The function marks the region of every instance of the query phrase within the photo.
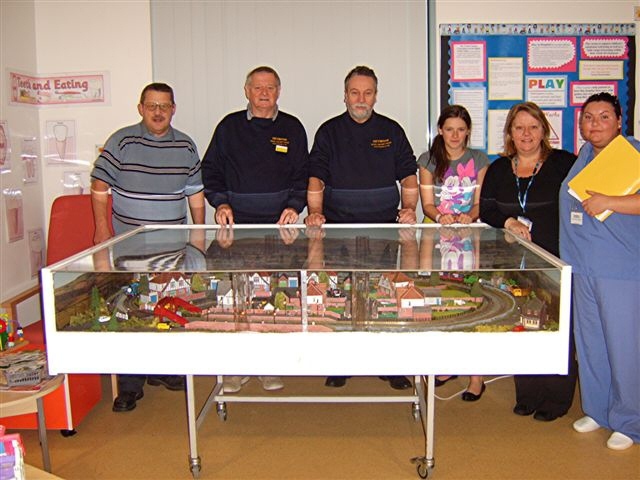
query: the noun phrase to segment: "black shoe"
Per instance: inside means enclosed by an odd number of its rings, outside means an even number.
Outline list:
[[[133,410],[136,406],[136,401],[141,399],[144,395],[143,390],[138,392],[121,392],[116,398],[113,403],[112,411],[117,412],[124,412]]]
[[[398,390],[404,390],[412,387],[412,382],[404,376],[380,376],[379,378],[384,381],[388,381],[391,387]]]
[[[458,375],[452,375],[446,379],[442,380],[435,378],[435,387],[439,387],[444,385],[445,384],[449,381],[458,378]]]
[[[186,387],[185,384],[185,376],[168,375],[166,376],[150,376],[147,378],[147,382],[149,385],[156,386],[162,385],[169,390],[174,391],[184,391]]]
[[[536,408],[532,408],[524,404],[518,403],[514,406],[513,411],[513,413],[518,414],[516,415],[527,416],[533,414]]]
[[[470,402],[479,400],[482,396],[485,390],[486,390],[486,386],[483,381],[481,390],[479,394],[475,394],[471,392],[467,391],[464,392],[461,397],[463,401],[465,401]]]
[[[536,420],[540,421],[549,422],[554,420],[558,418],[560,416],[553,413],[552,412],[537,410],[539,411],[536,411],[533,417]]]
[[[329,376],[331,377],[327,377],[325,382],[325,386],[330,387],[341,387],[345,386],[346,382],[349,377],[339,376]]]

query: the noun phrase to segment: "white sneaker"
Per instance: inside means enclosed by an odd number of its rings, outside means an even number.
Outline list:
[[[632,446],[634,442],[631,438],[619,432],[613,432],[606,444],[608,448],[615,450],[624,450]]]
[[[574,430],[580,433],[586,433],[591,432],[597,430],[601,427],[595,420],[588,416],[584,416],[573,423]]]
[[[242,386],[249,381],[250,377],[246,376],[245,377],[237,376],[223,376],[223,393],[235,393],[241,390]]]
[[[264,376],[258,378],[262,383],[263,389],[269,391],[278,390],[283,388],[284,386],[282,379],[280,377],[272,376]]]

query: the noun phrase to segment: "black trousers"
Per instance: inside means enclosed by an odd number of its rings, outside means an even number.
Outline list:
[[[578,375],[578,366],[575,355],[575,346],[572,334],[570,339],[568,375],[514,375],[516,395],[516,402],[533,409],[550,413],[559,416],[566,414],[572,404]]]
[[[120,374],[117,376],[118,384],[118,392],[132,392],[137,393],[142,392],[145,381],[146,381],[147,375],[124,374]]]

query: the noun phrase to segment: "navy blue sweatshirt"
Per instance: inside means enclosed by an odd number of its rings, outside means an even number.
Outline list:
[[[235,223],[276,223],[285,208],[294,208],[299,214],[306,206],[306,190],[308,178],[308,147],[306,134],[303,126],[297,118],[282,111],[278,112],[275,120],[255,117],[247,120],[247,110],[230,113],[218,124],[202,162],[202,175],[206,198],[213,207],[228,203],[233,211]]]
[[[325,122],[317,131],[310,155],[309,176],[318,178],[325,182],[325,188],[323,200],[323,213],[328,223],[392,223],[396,222],[400,199],[397,183],[407,177],[416,174],[417,166],[411,147],[401,126],[393,120],[374,112],[368,120],[362,124],[355,122],[346,112]]]

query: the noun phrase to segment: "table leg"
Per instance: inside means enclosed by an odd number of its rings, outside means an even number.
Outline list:
[[[429,474],[435,466],[434,454],[434,432],[435,410],[435,375],[430,375],[426,377],[427,385],[427,390],[425,393],[423,379],[416,380],[416,386],[420,402],[420,415],[425,436],[425,455],[420,457],[415,457],[411,460],[416,466],[419,477],[423,479],[427,479]]]
[[[435,465],[434,454],[434,433],[435,411],[435,375],[429,375],[427,382],[427,411],[426,434],[427,447],[426,452],[426,459],[428,467],[432,469]]]
[[[51,468],[48,445],[46,426],[45,418],[44,407],[43,403],[44,397],[40,397],[36,399],[37,407],[38,430],[42,453],[43,461],[43,467],[45,471],[51,473]]]
[[[193,477],[198,479],[201,467],[201,461],[198,455],[197,446],[197,429],[196,422],[197,418],[195,408],[195,398],[194,379],[193,375],[186,375],[186,392],[187,414],[189,439],[190,457],[190,469]]]

